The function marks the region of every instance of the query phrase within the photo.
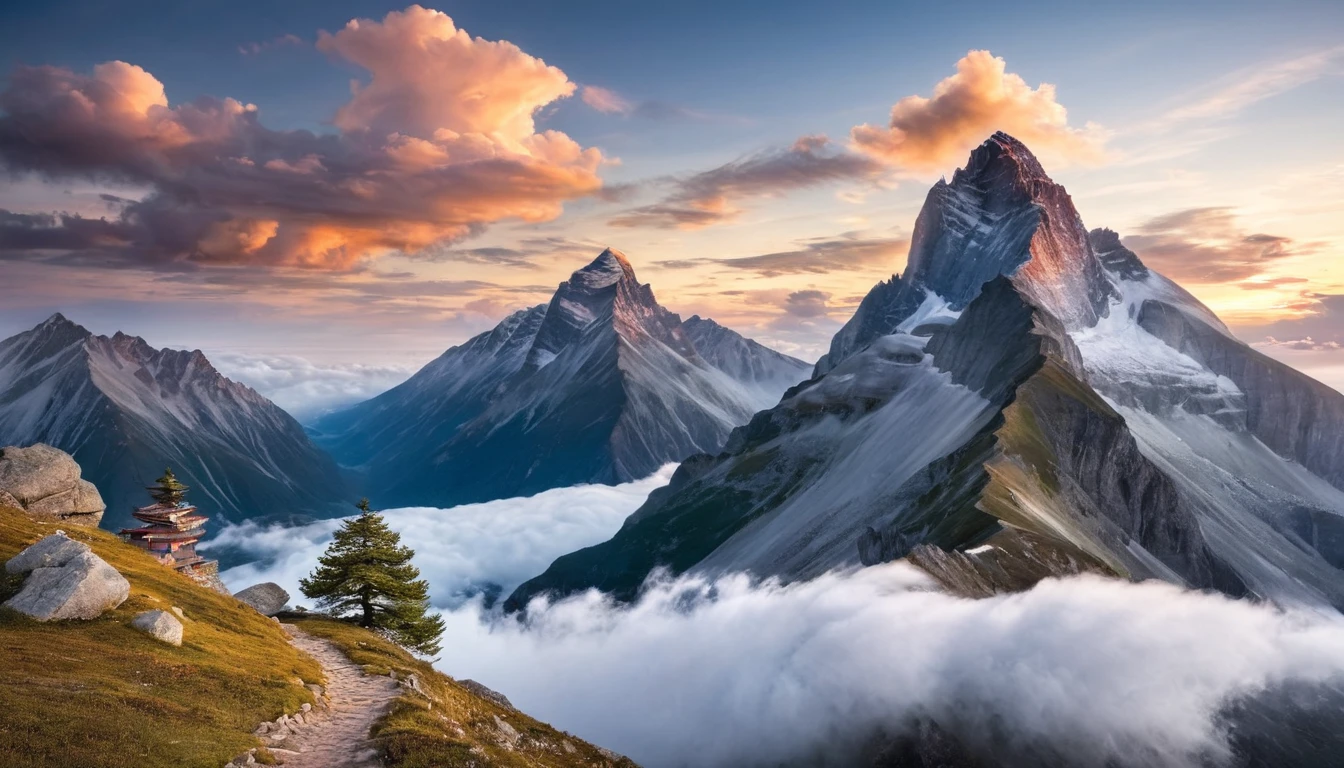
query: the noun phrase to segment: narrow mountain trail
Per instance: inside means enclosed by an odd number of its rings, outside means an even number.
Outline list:
[[[328,640],[315,637],[292,625],[284,625],[293,645],[314,658],[322,665],[327,679],[326,691],[329,701],[326,708],[317,708],[304,715],[302,724],[286,726],[292,734],[269,748],[286,768],[381,768],[379,754],[369,737],[370,728],[387,710],[400,691],[399,684],[387,677],[367,675]]]

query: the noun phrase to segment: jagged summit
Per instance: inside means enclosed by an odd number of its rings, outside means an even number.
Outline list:
[[[806,365],[706,321],[685,322],[658,303],[650,286],[639,282],[627,256],[610,248],[559,285],[549,304],[509,316],[499,327],[450,350],[399,387],[318,423],[324,440],[343,462],[368,468],[371,491],[386,503],[445,506],[534,493],[545,489],[585,482],[616,482],[646,476],[663,464],[703,451],[716,451],[733,427],[745,422],[753,412],[776,402],[783,391],[806,376]]]
[[[601,252],[591,263],[576,272],[576,273],[604,273],[618,277],[634,278],[634,270],[628,257],[621,251],[608,247]]]
[[[817,373],[825,372],[877,338],[895,331],[903,323],[941,308],[960,312],[977,296],[985,282],[1006,274],[1033,303],[1051,312],[1070,330],[1094,326],[1108,311],[1109,302],[1118,295],[1110,277],[1094,253],[1080,217],[1065,189],[1051,180],[1028,147],[1001,131],[973,150],[965,166],[954,173],[951,182],[941,180],[932,187],[916,221],[905,273],[874,288],[832,343],[830,352],[818,362]]]

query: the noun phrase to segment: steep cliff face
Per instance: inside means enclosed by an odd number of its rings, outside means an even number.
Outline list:
[[[548,304],[515,314],[493,331],[451,350],[402,385],[377,398],[318,422],[321,438],[345,463],[365,468],[369,490],[385,504],[444,506],[534,493],[550,488],[588,482],[613,483],[647,476],[663,464],[703,451],[717,451],[733,427],[746,421],[759,404],[776,401],[783,390],[804,376],[806,366],[703,319],[688,324],[658,304],[649,285],[639,283],[628,259],[610,248],[561,284]],[[697,339],[712,353],[709,360],[700,354]]]
[[[118,333],[110,337],[95,335],[57,314],[34,329],[0,342],[0,443],[25,445],[42,441],[72,454],[109,504],[103,525],[113,528],[131,524],[130,509],[146,502],[144,489],[168,464],[191,486],[199,505],[226,520],[327,516],[348,502],[349,490],[334,461],[311,443],[299,423],[260,394],[219,374],[201,352],[151,348],[143,339]]]
[[[1156,300],[1144,300],[1139,308],[1137,323],[1146,331],[1214,373],[1230,380],[1241,393],[1246,428],[1274,452],[1292,459],[1337,487],[1344,488],[1344,397],[1331,388],[1255,350],[1208,325],[1176,306]]]

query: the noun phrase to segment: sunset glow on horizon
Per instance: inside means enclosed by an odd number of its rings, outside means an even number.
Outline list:
[[[605,6],[571,10],[563,23],[538,5],[503,11],[479,2],[438,8],[301,4],[256,18],[253,30],[183,13],[153,20],[142,10],[102,24],[138,25],[173,44],[99,34],[97,13],[75,23],[67,40],[26,40],[24,31],[50,21],[60,4],[16,11],[0,38],[12,52],[0,94],[0,160],[11,174],[0,194],[0,336],[17,333],[57,310],[100,333],[123,329],[152,343],[245,357],[289,354],[322,364],[365,363],[413,368],[518,309],[546,301],[559,282],[610,245],[629,255],[639,276],[673,312],[705,315],[789,354],[814,360],[873,284],[903,270],[913,224],[929,187],[997,129],[1022,139],[1070,192],[1088,228],[1114,228],[1148,265],[1181,283],[1258,348],[1343,387],[1344,207],[1344,48],[1335,39],[1344,7],[1306,2],[1277,10],[1194,4],[1180,10],[1114,8],[1097,17],[1034,3],[1004,19],[988,10],[951,14],[867,6],[815,20],[808,6],[780,6],[770,41],[755,39],[753,14],[726,12],[712,31],[695,24],[696,6],[631,18]]]

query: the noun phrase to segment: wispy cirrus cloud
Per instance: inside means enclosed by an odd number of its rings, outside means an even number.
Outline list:
[[[71,217],[5,220],[9,243],[36,239],[53,247],[7,252],[10,258],[43,259],[82,253],[87,264],[144,266],[236,264],[342,269],[385,251],[413,251],[478,232],[482,226],[505,219],[539,222],[557,217],[564,201],[593,194],[602,187],[596,172],[603,159],[600,150],[582,147],[562,132],[537,130],[533,113],[576,90],[564,73],[509,43],[473,38],[442,13],[415,6],[377,20],[354,20],[336,33],[321,32],[317,48],[368,71],[368,81],[353,84],[351,98],[333,115],[337,135],[266,129],[255,106],[234,99],[207,97],[171,106],[161,82],[142,67],[119,61],[100,64],[87,74],[50,66],[18,67],[0,97],[0,164],[13,173],[37,173],[50,178],[110,180],[148,186],[150,195],[126,203],[113,221],[97,224]]]
[[[715,266],[752,272],[764,277],[871,270],[877,269],[898,271],[899,261],[909,250],[909,238],[902,236],[867,236],[859,232],[848,232],[832,237],[799,240],[795,249],[748,256],[708,259],[702,258],[655,262],[656,266],[667,269],[682,269]]]
[[[936,84],[930,97],[912,95],[901,99],[892,108],[888,125],[863,124],[852,129],[850,136],[853,146],[859,151],[902,170],[920,174],[944,172],[962,163],[968,152],[997,130],[1015,136],[1053,166],[1100,163],[1106,156],[1107,131],[1091,122],[1081,127],[1070,125],[1066,108],[1058,101],[1055,86],[1044,83],[1033,89],[1021,76],[1008,72],[1005,60],[983,50],[972,50],[956,64],[957,72]]]
[[[733,220],[743,212],[738,203],[754,198],[775,197],[797,190],[847,181],[862,181],[876,184],[886,175],[887,169],[881,164],[867,157],[838,148],[824,135],[804,136],[785,149],[763,151],[687,177],[671,180],[673,191],[657,203],[628,210],[610,220],[609,225],[621,227],[649,227],[667,229],[696,229]]]
[[[598,112],[660,121],[677,119],[704,118],[703,114],[676,105],[658,101],[634,101],[627,99],[611,89],[592,85],[584,85],[580,90],[580,98],[587,105]]]
[[[1148,129],[1169,129],[1186,122],[1204,122],[1232,116],[1254,104],[1305,85],[1331,73],[1344,72],[1344,46],[1334,46],[1279,61],[1259,64],[1236,71],[1200,89],[1199,94],[1187,96],[1185,102],[1169,110],[1156,120],[1143,126]]]
[[[301,38],[293,34],[286,34],[264,41],[247,43],[238,47],[239,53],[245,56],[255,56],[267,51],[288,47],[301,47],[307,44]]]

